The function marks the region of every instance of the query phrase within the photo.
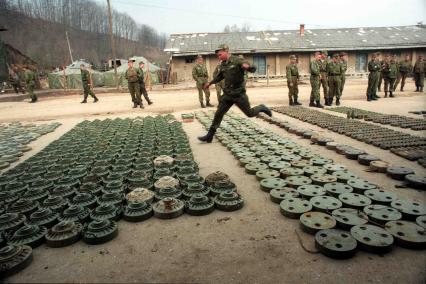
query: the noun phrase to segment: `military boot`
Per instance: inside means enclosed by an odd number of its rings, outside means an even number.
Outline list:
[[[389,97],[394,97],[393,92],[391,90],[390,93]]]
[[[95,95],[94,97],[94,101],[93,102],[95,103],[99,101],[99,100]]]
[[[205,136],[202,136],[198,137],[198,140],[202,142],[211,143],[213,139],[214,135],[216,131],[215,129],[211,128],[210,128],[208,132]]]
[[[340,104],[340,98],[336,98],[336,106],[339,106]]]
[[[310,99],[309,107],[315,107],[316,106],[313,99]]]
[[[295,96],[293,104],[296,105],[302,105],[302,104],[298,102],[298,98],[296,97]]]
[[[385,96],[383,97],[387,98],[388,94],[387,90],[386,92],[385,90]]]
[[[82,102],[81,100],[81,103],[87,103],[87,97],[85,94]]]
[[[323,104],[322,106],[319,99],[318,101],[317,99],[316,103],[316,107],[319,108],[324,108]]]
[[[140,103],[139,105],[141,109],[144,109],[143,103]]]
[[[207,107],[213,107],[215,106],[211,104],[210,101],[207,101],[206,104]]]
[[[138,106],[138,105],[135,101],[133,107],[133,108],[137,108]]]
[[[328,100],[328,106],[332,106],[334,98],[332,97],[331,96]]]
[[[202,101],[200,104],[201,108],[205,108],[206,107]]]
[[[415,92],[419,92],[419,87],[417,85],[416,88]]]
[[[289,96],[289,105],[292,106],[294,105],[293,100],[291,96]]]
[[[266,105],[262,104],[258,106],[259,112],[263,112],[264,113],[270,117],[272,117],[272,113],[271,111]]]
[[[372,99],[370,95],[367,95],[367,101],[371,101]]]
[[[403,86],[401,86],[400,89],[401,92],[405,91],[403,90]]]
[[[150,100],[146,101],[148,102],[148,105],[152,105],[154,103]]]

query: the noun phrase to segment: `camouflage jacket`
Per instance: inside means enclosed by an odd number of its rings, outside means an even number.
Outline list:
[[[289,82],[295,79],[297,80],[300,76],[298,71],[298,67],[297,64],[288,64],[286,67],[286,72],[287,82]]]
[[[81,70],[81,74],[82,82],[86,84],[91,84],[92,79],[91,76],[90,72],[87,70]]]
[[[371,73],[379,71],[381,67],[380,62],[376,60],[370,60],[368,63],[368,71]]]
[[[138,82],[141,76],[141,71],[140,69],[135,67],[131,67],[126,70],[125,75],[126,80],[130,83],[133,83]]]
[[[35,74],[34,72],[30,70],[26,70],[25,73],[25,80],[26,84],[34,84],[35,82]]]
[[[342,74],[342,75],[346,73],[348,66],[347,61],[341,60],[343,61],[340,61],[341,68]]]
[[[338,62],[329,62],[327,65],[327,72],[328,76],[337,76],[342,74],[342,67],[340,63]]]
[[[310,72],[311,76],[319,76],[320,74],[320,66],[318,61],[314,60],[310,62]]]
[[[413,72],[416,73],[424,73],[425,71],[425,63],[426,62],[422,61],[417,60],[414,65]]]
[[[234,55],[231,55],[228,60],[221,63],[219,70],[217,74],[209,84],[214,84],[223,80],[224,80],[224,86],[223,90],[225,95],[239,95],[245,91],[244,83],[245,81],[244,76],[245,70],[241,67],[245,63],[249,65],[248,72],[254,73],[256,71],[256,67],[252,65],[247,61]]]
[[[196,64],[193,68],[192,72],[192,76],[194,80],[198,83],[207,83],[208,79],[208,72],[206,66],[203,64]]]
[[[399,63],[399,72],[402,73],[408,73],[412,72],[413,67],[411,63],[411,61],[402,61],[400,62]]]

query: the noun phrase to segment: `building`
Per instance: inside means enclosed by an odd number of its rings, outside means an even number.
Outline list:
[[[409,54],[414,62],[418,54],[426,55],[426,25],[387,27],[343,28],[339,29],[305,29],[303,23],[298,30],[286,30],[251,32],[215,33],[172,34],[166,44],[165,51],[170,53],[171,57],[170,65],[172,77],[176,77],[176,81],[180,82],[192,80],[192,70],[197,53],[205,56],[207,67],[211,75],[218,62],[213,50],[220,44],[224,43],[228,44],[232,53],[237,54],[243,54],[245,58],[257,66],[257,71],[253,76],[276,78],[284,78],[289,55],[294,53],[298,58],[299,70],[302,75],[309,75],[309,63],[315,51],[327,50],[329,54],[336,52],[344,51],[348,53],[348,75],[366,75],[368,60],[371,54],[378,51],[385,53],[394,54],[401,57]]]

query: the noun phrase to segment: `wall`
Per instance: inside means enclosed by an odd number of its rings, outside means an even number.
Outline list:
[[[305,52],[305,53],[278,53],[264,54],[266,57],[266,64],[269,65],[269,74],[272,78],[277,77],[284,78],[286,71],[286,67],[289,63],[289,56],[293,54],[297,56],[299,61],[298,64],[300,75],[309,75],[309,64],[312,59],[313,61],[313,54]],[[400,54],[399,60],[403,60],[406,54],[410,55],[414,64],[414,62],[418,55],[423,55],[426,59],[426,48],[421,48],[417,49],[391,50],[358,51],[348,51],[348,69],[347,74],[355,74],[356,56],[357,54],[362,53],[368,54],[368,60],[370,60],[372,54],[378,51],[384,54]],[[192,81],[192,69],[195,63],[185,63],[185,57],[173,57],[172,64],[172,72],[177,72],[178,82],[188,81]],[[204,57],[209,73],[210,79],[218,62],[218,58],[214,55],[209,55]],[[251,63],[253,62],[253,54],[244,54],[244,58]],[[335,52],[330,52],[329,55],[330,56]],[[248,77],[251,77],[250,72]]]

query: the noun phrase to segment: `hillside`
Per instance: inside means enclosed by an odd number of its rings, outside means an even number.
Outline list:
[[[96,33],[68,27],[61,24],[40,19],[35,19],[13,11],[5,10],[0,10],[0,25],[5,27],[9,30],[0,34],[2,40],[11,45],[30,57],[38,63],[40,68],[48,68],[70,64],[71,61],[66,40],[65,31],[67,30],[69,35],[74,59],[86,59],[96,65],[100,64],[111,58],[111,50],[109,38],[107,34]],[[146,57],[151,61],[165,64],[167,57],[162,51],[162,47],[145,45],[135,41],[116,37],[116,50],[118,58],[127,58],[133,55],[140,55]]]

